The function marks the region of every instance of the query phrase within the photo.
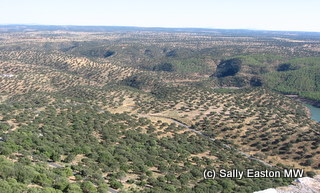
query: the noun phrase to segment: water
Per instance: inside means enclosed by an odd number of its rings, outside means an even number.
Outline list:
[[[310,110],[311,114],[311,119],[316,121],[320,122],[320,108],[307,104],[304,105]]]

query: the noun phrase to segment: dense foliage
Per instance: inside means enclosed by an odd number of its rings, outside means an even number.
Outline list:
[[[320,94],[319,96],[320,88],[320,66],[312,66],[310,67],[304,67],[297,70],[282,72],[274,72],[270,73],[265,76],[266,84],[270,87],[281,92],[288,94],[298,94],[301,96],[309,98],[320,101]]]

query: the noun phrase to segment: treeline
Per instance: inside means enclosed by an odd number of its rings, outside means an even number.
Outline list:
[[[304,97],[319,101],[320,99],[319,90],[320,92],[320,66],[312,66],[308,67],[305,67],[297,70],[280,72],[273,72],[269,73],[264,76],[265,82],[267,86],[275,90],[288,94],[298,94]]]

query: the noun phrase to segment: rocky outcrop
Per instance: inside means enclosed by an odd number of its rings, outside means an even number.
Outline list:
[[[306,177],[296,179],[293,183],[294,184],[286,187],[273,188],[255,192],[256,193],[320,193],[320,175],[316,175],[318,176],[314,176],[314,178]]]

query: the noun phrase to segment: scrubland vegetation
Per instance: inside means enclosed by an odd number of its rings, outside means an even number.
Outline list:
[[[273,187],[287,185],[294,179],[284,178],[218,178],[214,180],[204,180],[202,172],[206,169],[229,169],[282,170],[286,168],[303,168],[309,177],[320,172],[320,130],[319,123],[312,121],[305,106],[301,102],[283,95],[292,94],[312,100],[316,103],[320,101],[320,61],[320,34],[297,34],[228,30],[195,31],[185,30],[127,30],[110,28],[102,29],[73,28],[67,29],[36,28],[31,31],[24,32],[17,29],[1,28],[0,37],[0,192],[58,192],[75,193],[108,192],[110,187],[120,192],[250,192]],[[191,128],[204,134],[199,135]]]

